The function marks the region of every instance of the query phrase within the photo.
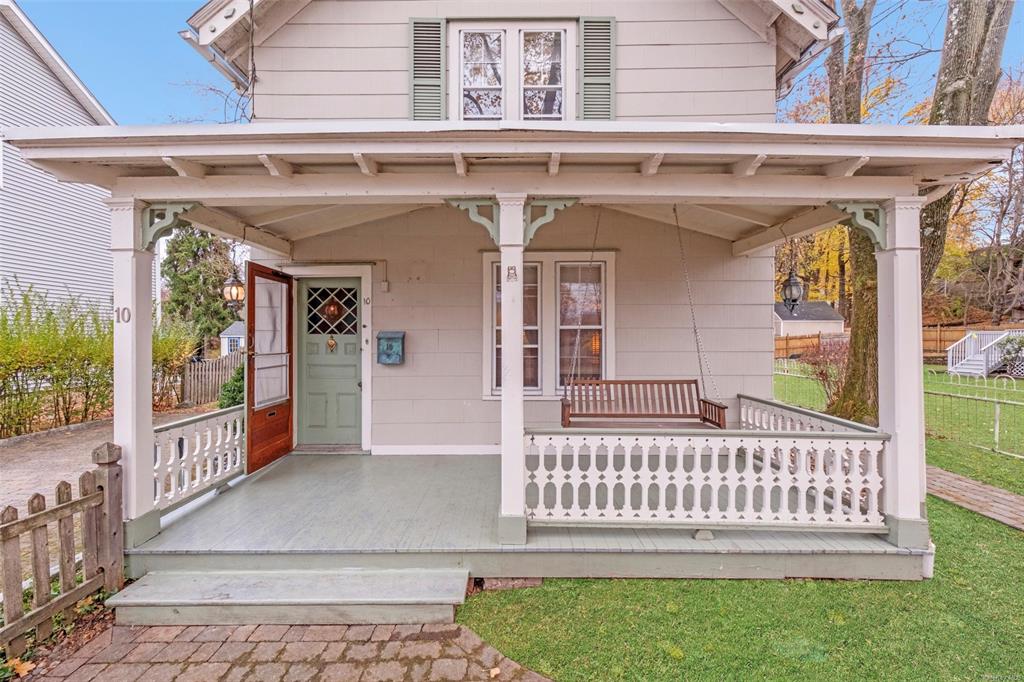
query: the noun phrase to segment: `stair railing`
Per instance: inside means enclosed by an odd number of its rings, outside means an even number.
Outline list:
[[[972,333],[968,333],[964,337],[947,348],[947,371],[954,372],[959,365],[972,356],[977,353],[979,340],[976,334]]]
[[[1003,363],[1003,354],[1001,349],[997,346],[1002,340],[1009,337],[1011,333],[1007,332],[997,337],[982,348],[979,352],[984,362],[984,376],[988,376],[991,372],[1000,367]]]

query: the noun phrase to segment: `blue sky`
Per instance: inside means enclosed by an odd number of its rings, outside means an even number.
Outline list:
[[[186,27],[185,20],[202,4],[202,0],[19,0],[23,9],[120,124],[133,124],[203,121],[219,122],[224,120],[222,99],[201,94],[191,83],[226,88],[226,81],[176,34]],[[874,41],[877,45],[898,34],[908,39],[895,45],[900,53],[917,49],[906,41],[937,49],[941,44],[945,19],[945,0],[879,0],[875,13]],[[929,54],[913,60],[905,69],[906,90],[901,94],[907,102],[919,101],[931,94],[939,55]],[[1014,14],[1004,54],[1005,65],[1020,66],[1024,57],[1024,2],[1020,2]]]

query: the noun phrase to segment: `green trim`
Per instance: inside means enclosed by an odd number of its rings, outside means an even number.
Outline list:
[[[850,218],[843,222],[851,226],[859,228],[869,235],[877,250],[885,249],[887,243],[886,220],[885,210],[876,203],[858,202],[836,202],[832,204],[838,209],[850,214]]]
[[[616,21],[614,17],[583,16],[579,20],[578,41],[577,116],[578,120],[614,120],[616,116],[615,106],[616,96]],[[588,36],[592,30],[597,31],[602,29],[607,31],[607,46],[602,45],[604,38],[599,35],[594,35],[589,38],[595,42],[591,45]],[[606,64],[594,64],[602,57],[594,51],[607,47]],[[607,93],[607,105],[595,107],[595,98],[599,98],[603,93]],[[589,69],[587,57],[588,52],[590,57]]]
[[[157,241],[168,234],[176,228],[190,226],[189,222],[182,220],[180,216],[197,206],[197,203],[170,202],[161,204],[154,204],[144,209],[142,219],[142,245],[144,249],[152,251]]]
[[[563,199],[545,199],[535,200],[528,203],[524,216],[524,245],[528,245],[539,229],[544,225],[554,220],[556,212],[564,209],[576,203],[579,199],[571,198]],[[532,210],[535,207],[540,208],[544,208],[544,214],[537,218],[531,220]]]
[[[409,18],[409,120],[447,120],[447,19],[432,17],[414,18]],[[428,39],[433,37],[428,34],[432,29],[437,31],[436,42],[417,39],[418,37]],[[437,68],[430,66],[431,57],[436,60]],[[439,54],[429,54],[433,50],[439,50]],[[418,65],[418,61],[428,63]]]
[[[496,245],[499,245],[499,213],[497,205],[493,199],[480,198],[478,199],[448,199],[447,203],[451,206],[458,209],[466,211],[470,220],[484,227]],[[480,213],[480,209],[486,206],[491,207],[492,211],[492,217],[488,218]]]

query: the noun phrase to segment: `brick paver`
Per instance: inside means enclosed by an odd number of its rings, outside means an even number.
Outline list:
[[[1024,497],[933,466],[927,466],[928,493],[1015,528],[1024,530]]]
[[[466,681],[546,680],[491,648],[472,631],[459,625],[308,626],[269,626],[113,627],[62,660],[33,672],[32,678],[66,682],[99,680],[235,682],[259,681],[342,680],[357,682],[382,682],[391,680]]]

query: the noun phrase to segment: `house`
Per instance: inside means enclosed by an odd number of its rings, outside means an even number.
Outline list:
[[[775,123],[775,94],[828,38],[837,16],[820,0],[463,3],[344,0],[253,1],[212,0],[191,17],[185,37],[242,91],[253,95],[253,122],[248,124],[45,128],[11,131],[10,138],[36,167],[109,188],[115,267],[115,441],[123,450],[128,564],[137,582],[114,599],[121,622],[358,622],[449,619],[467,576],[926,578],[935,558],[925,513],[919,220],[922,207],[953,185],[1004,160],[1024,130],[1006,127],[793,125]],[[877,247],[880,425],[869,427],[775,402],[772,395],[774,246],[839,222],[865,230]],[[145,286],[153,240],[182,223],[240,240],[251,248],[246,287],[247,393],[245,406],[153,430],[149,399],[151,300]]]
[[[0,123],[0,303],[13,290],[31,288],[55,302],[75,297],[108,310],[112,294],[112,265],[109,250],[109,215],[104,202],[109,192],[87,183],[61,183],[56,176],[25,163],[17,148],[1,139],[8,128],[28,126],[110,126],[115,122],[13,0],[0,0]]]
[[[842,334],[844,330],[845,320],[832,305],[823,301],[802,301],[793,311],[788,310],[784,304],[777,301],[774,305],[773,322],[776,337],[785,336],[797,336],[823,334]]]
[[[244,347],[245,327],[245,323],[237,319],[221,332],[219,336],[220,340],[220,352],[222,356],[236,351]]]

